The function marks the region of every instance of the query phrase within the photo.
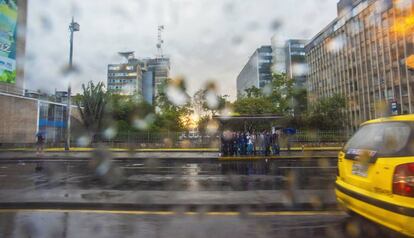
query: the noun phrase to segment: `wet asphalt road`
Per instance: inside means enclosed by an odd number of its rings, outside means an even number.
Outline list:
[[[262,202],[268,198],[278,201],[278,194],[295,193],[298,198],[307,191],[325,191],[332,194],[334,180],[336,175],[335,159],[266,161],[230,161],[222,162],[212,159],[205,160],[173,159],[166,160],[158,159],[110,160],[104,156],[97,159],[87,160],[82,159],[62,160],[40,159],[0,160],[0,202],[36,199],[44,199],[46,203],[45,194],[51,194],[54,200],[62,190],[63,194],[61,201],[75,201],[80,198],[67,191],[99,191],[88,197],[88,201],[103,203],[107,201],[126,201],[117,199],[118,194],[133,193],[125,196],[131,205],[133,194],[146,193],[146,204],[153,202],[163,203],[176,200],[184,203],[198,201],[201,205],[212,200],[217,204],[222,199],[224,204],[240,201],[256,200]],[[355,237],[361,229],[360,222],[356,223],[346,215],[331,208],[327,210],[320,206],[305,214],[291,201],[286,201],[291,205],[282,212],[276,208],[263,207],[259,209],[233,206],[229,211],[224,205],[218,211],[210,206],[197,206],[190,210],[184,206],[161,209],[119,211],[108,207],[99,211],[84,209],[65,210],[64,205],[49,211],[39,211],[30,207],[26,210],[15,209],[7,210],[0,210],[0,237]],[[378,234],[376,228],[368,231],[374,235]],[[185,194],[183,198],[178,199],[176,194]]]
[[[0,214],[0,221],[1,227],[6,228],[3,232],[3,237],[84,237],[182,237],[287,237],[343,237],[342,221],[347,218],[340,214],[324,215],[303,215],[299,216],[289,215],[265,217],[258,217],[223,215],[125,215],[103,214],[65,213],[45,213],[29,212],[26,213]]]
[[[263,190],[284,190],[294,182],[297,189],[332,189],[336,171],[335,159],[302,160],[264,161],[225,161],[221,162],[213,159],[203,160],[171,159],[167,160],[153,159],[118,160],[112,161],[108,159],[85,160],[81,159],[62,160],[40,159],[36,160],[30,159],[12,160],[0,160],[0,189],[36,189],[43,188],[47,189],[54,188],[98,189],[137,190],[190,191],[240,191]]]

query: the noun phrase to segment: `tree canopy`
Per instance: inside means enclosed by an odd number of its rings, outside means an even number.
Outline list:
[[[273,74],[273,80],[267,85],[262,89],[256,87],[252,87],[245,90],[242,97],[236,100],[233,105],[236,113],[249,115],[258,114],[279,114],[284,115],[291,111],[292,108],[290,104],[290,101],[293,95],[293,82],[291,79],[287,78],[285,74]]]
[[[82,87],[82,96],[79,96],[75,101],[78,107],[81,117],[84,126],[86,130],[94,136],[99,135],[103,128],[103,123],[105,119],[105,115],[107,111],[107,106],[109,99],[108,93],[105,90],[105,85],[101,82],[95,85],[91,80],[87,85],[83,84]]]

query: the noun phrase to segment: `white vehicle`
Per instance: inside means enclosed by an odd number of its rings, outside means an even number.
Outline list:
[[[188,136],[189,139],[196,139],[200,138],[200,134],[199,134],[198,130],[191,130],[193,131],[189,131]]]

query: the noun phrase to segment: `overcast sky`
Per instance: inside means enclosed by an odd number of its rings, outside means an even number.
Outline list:
[[[116,52],[123,51],[135,51],[136,57],[152,57],[156,54],[157,28],[159,24],[165,25],[164,40],[164,53],[170,56],[172,65],[172,76],[184,76],[191,94],[210,80],[216,81],[221,93],[236,96],[236,77],[255,49],[262,45],[269,44],[272,36],[280,40],[291,38],[311,38],[336,17],[336,0],[117,0],[79,0],[67,1],[45,0],[29,0],[26,60],[25,64],[26,78],[26,88],[48,90],[65,90],[68,78],[61,74],[68,62],[69,40],[68,25],[73,14],[81,26],[81,31],[76,33],[74,61],[80,70],[77,75],[73,75],[72,84],[75,92],[79,91],[81,84],[90,80],[106,82],[107,64],[123,62]]]

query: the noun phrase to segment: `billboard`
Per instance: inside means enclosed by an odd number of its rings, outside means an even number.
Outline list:
[[[16,83],[16,54],[17,34],[16,34],[18,18],[18,11],[17,0],[0,0],[0,82],[11,83],[13,84]]]

